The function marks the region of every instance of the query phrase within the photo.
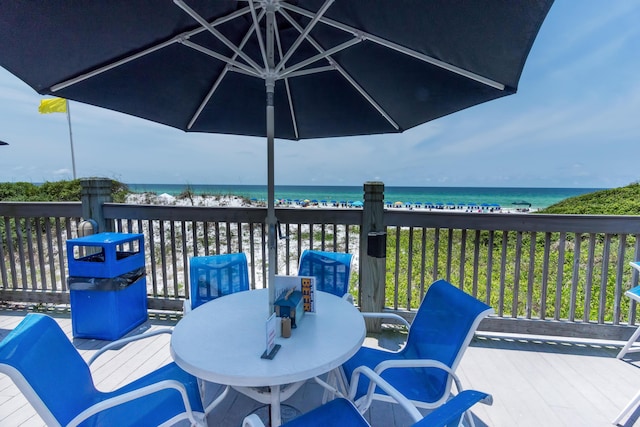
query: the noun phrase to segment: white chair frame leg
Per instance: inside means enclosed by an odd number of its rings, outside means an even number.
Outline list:
[[[640,346],[634,346],[634,345],[640,336],[640,325],[630,338],[625,345],[620,351],[616,357],[619,359],[621,359],[628,353],[640,352]]]
[[[612,424],[617,425],[620,421],[625,415],[636,407],[640,402],[640,390],[629,402],[618,415],[612,423]]]

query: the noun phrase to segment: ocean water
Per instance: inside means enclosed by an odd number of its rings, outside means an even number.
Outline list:
[[[530,203],[532,209],[542,209],[567,198],[600,190],[600,188],[523,188],[501,187],[399,187],[385,186],[384,198],[386,203],[403,202],[401,203],[444,204],[497,204],[505,208],[516,207],[518,202]],[[197,195],[238,195],[252,199],[265,200],[267,195],[267,186],[255,185],[218,185],[150,184],[127,184],[132,192],[152,192],[159,194],[179,195],[188,188]],[[363,186],[296,186],[284,185],[275,187],[275,199],[323,201],[350,202],[363,200]]]

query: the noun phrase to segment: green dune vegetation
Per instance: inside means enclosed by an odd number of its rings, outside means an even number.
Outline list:
[[[81,201],[81,190],[80,179],[74,180],[65,180],[35,184],[27,182],[4,183],[0,183],[0,201],[10,202],[27,201],[61,202],[70,201]],[[114,201],[119,203],[124,202],[128,189],[126,185],[118,181],[112,180],[112,194]]]
[[[601,215],[640,215],[640,183],[636,182],[627,186],[599,191],[569,198],[537,212],[539,213],[550,214],[578,214]]]

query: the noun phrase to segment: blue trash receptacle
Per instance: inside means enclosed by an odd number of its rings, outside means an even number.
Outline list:
[[[69,275],[67,282],[69,286],[73,336],[77,338],[91,338],[107,340],[117,340],[147,319],[147,296],[144,257],[144,236],[140,234],[116,233],[98,233],[98,234],[67,240],[67,251]]]

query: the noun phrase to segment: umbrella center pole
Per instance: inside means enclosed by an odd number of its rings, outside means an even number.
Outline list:
[[[274,116],[274,95],[275,81],[272,79],[267,79],[266,84],[266,113],[267,143],[268,173],[267,204],[267,215],[266,222],[268,230],[268,274],[269,302],[269,313],[272,313],[274,309],[275,293],[274,281],[277,270],[277,250],[276,229],[277,219],[275,213],[274,153],[274,137],[275,133]]]
[[[275,30],[275,9],[269,6],[266,11],[266,37],[265,58],[267,73],[265,80],[266,92],[266,127],[267,141],[268,175],[267,179],[268,183],[267,194],[267,215],[266,222],[268,229],[268,278],[269,300],[269,313],[274,313],[274,303],[276,298],[275,291],[275,277],[277,270],[277,248],[276,229],[277,219],[275,213],[275,190],[274,167],[275,157],[274,153],[275,123],[275,109],[274,104],[275,78],[273,73],[275,66],[275,52],[274,48]]]

